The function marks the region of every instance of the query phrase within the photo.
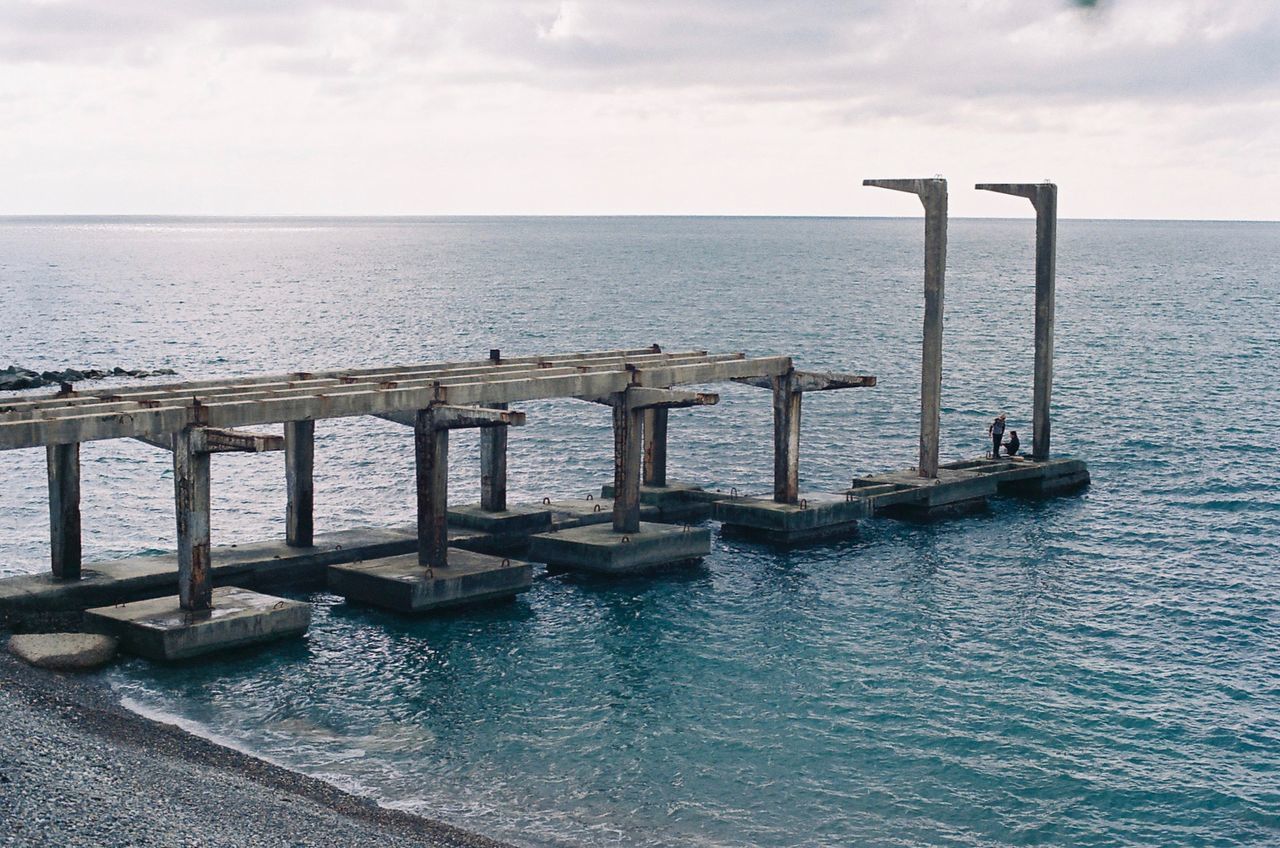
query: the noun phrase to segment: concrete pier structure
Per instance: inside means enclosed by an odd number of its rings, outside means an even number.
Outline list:
[[[857,520],[868,515],[863,505],[850,499],[819,494],[801,496],[799,489],[799,458],[802,399],[804,393],[874,386],[877,379],[871,376],[837,374],[826,372],[800,372],[793,370],[765,381],[748,379],[740,381],[771,390],[774,428],[773,437],[773,499],[736,497],[714,501],[712,515],[722,522],[725,535],[747,537],[781,545],[802,544],[852,535],[857,529]]]
[[[1056,266],[1057,186],[1053,182],[1038,183],[986,183],[976,185],[977,189],[1023,197],[1030,200],[1036,212],[1035,309],[1034,344],[1033,432],[1032,459],[1043,461],[1049,458],[1051,433],[1050,410],[1052,392]]]
[[[948,196],[946,180],[939,177],[928,179],[865,179],[863,185],[917,194],[925,210],[924,287],[925,309],[923,327],[919,453],[917,473],[922,478],[936,478],[939,464],[939,437],[941,402],[945,270],[947,241]]]
[[[52,574],[56,580],[79,580],[81,576],[81,543],[79,443],[49,445],[46,450],[47,454]]]
[[[672,528],[641,522],[641,491],[644,468],[645,424],[648,412],[663,411],[660,453],[665,467],[665,412],[672,408],[715,405],[719,400],[718,395],[649,388],[634,384],[606,398],[587,398],[611,406],[614,438],[614,473],[611,527],[592,525],[536,535],[530,541],[529,558],[557,569],[573,569],[603,573],[631,573],[699,559],[710,552],[710,534],[706,529]]]

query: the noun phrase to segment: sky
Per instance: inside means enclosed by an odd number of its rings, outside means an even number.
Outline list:
[[[972,190],[974,182],[1056,181],[1063,217],[1230,219],[1280,219],[1280,2],[1265,0],[900,0],[348,0],[0,0],[0,214],[680,214],[919,215],[919,202],[909,195],[861,187],[862,178],[946,176],[953,216],[1030,216],[1027,201]]]

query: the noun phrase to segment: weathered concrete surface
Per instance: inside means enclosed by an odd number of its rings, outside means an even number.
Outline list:
[[[989,476],[975,471],[940,467],[935,478],[921,478],[913,469],[858,479],[855,484],[877,484],[911,488],[899,488],[876,499],[873,508],[878,516],[911,520],[934,520],[979,512],[986,509],[988,497],[997,493],[997,482]]]
[[[323,585],[327,565],[406,553],[418,549],[414,529],[406,528],[366,528],[316,535],[313,548],[297,548],[277,541],[213,547],[211,573],[215,585],[235,584],[253,587]],[[69,611],[163,596],[178,591],[178,573],[175,555],[137,557],[88,565],[79,581],[55,581],[48,572],[0,579],[0,617],[9,617],[25,611]],[[452,535],[451,540],[467,541],[482,538],[484,534],[465,531]]]
[[[534,536],[530,543],[529,558],[555,568],[613,575],[645,572],[665,566],[699,560],[710,553],[710,532],[704,528],[681,527],[642,522],[639,531],[629,534],[618,533],[609,525],[590,525]]]
[[[499,536],[526,535],[550,531],[552,522],[551,508],[546,506],[522,505],[513,504],[500,511],[492,511],[479,504],[449,506],[448,521],[451,527],[468,529]]]
[[[568,499],[552,501],[542,507],[552,510],[552,526],[554,530],[560,530],[612,522],[614,499],[589,497],[581,499]],[[655,521],[659,516],[659,511],[656,506],[641,504],[640,513],[642,520]]]
[[[212,652],[304,635],[309,625],[311,614],[310,605],[235,587],[220,587],[212,591],[211,608],[204,610],[182,610],[176,596],[152,599],[116,606],[91,609],[86,612],[86,625],[103,629],[117,637],[124,650],[153,660],[172,660],[189,658]]]
[[[670,482],[664,486],[645,485],[640,488],[640,499],[642,510],[646,506],[655,507],[658,511],[656,519],[663,522],[674,523],[697,522],[712,516],[711,503],[729,498],[728,494],[706,491],[694,484],[675,482]],[[602,498],[613,498],[613,484],[606,484],[601,487]]]
[[[532,583],[532,566],[526,562],[501,558],[454,548],[449,553],[447,566],[429,569],[419,564],[416,554],[349,564],[331,566],[328,571],[328,584],[331,590],[351,601],[400,612],[413,613],[477,603],[513,596],[528,589]]]
[[[41,633],[15,635],[10,638],[8,648],[11,653],[31,665],[52,670],[88,670],[97,668],[110,662],[116,655],[118,643],[114,637],[93,633]]]
[[[713,517],[722,522],[722,532],[729,536],[737,536],[779,545],[796,545],[847,537],[857,533],[857,520],[871,516],[869,501],[840,494],[802,494],[793,505],[762,498],[739,498],[717,501],[713,506]]]

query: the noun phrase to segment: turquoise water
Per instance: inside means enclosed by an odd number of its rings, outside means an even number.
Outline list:
[[[526,845],[1256,845],[1280,842],[1280,431],[1275,369],[1280,347],[1280,225],[1070,221],[1061,226],[1054,448],[1089,460],[1095,483],[1082,495],[1037,504],[1000,499],[988,515],[925,527],[870,520],[857,541],[787,553],[718,538],[703,567],[653,578],[604,581],[542,574],[519,601],[427,619],[402,618],[310,594],[316,617],[307,641],[179,667],[125,661],[106,676],[138,708],[192,721],[212,735],[382,800]],[[648,345],[794,354],[803,366],[877,373],[878,387],[811,397],[805,406],[801,485],[831,491],[855,474],[909,465],[914,457],[920,314],[920,221],[789,219],[172,220],[0,221],[0,359],[34,367],[173,367],[186,377],[483,356],[491,346],[515,353]],[[988,417],[1002,410],[1029,432],[1032,222],[957,220],[950,229],[943,421],[944,459],[979,453]],[[407,430],[371,419],[318,427],[317,522],[324,529],[412,520],[411,439]],[[123,557],[173,545],[168,457],[139,443],[85,446],[85,549],[90,558]],[[730,385],[719,407],[672,413],[672,477],[763,492],[771,476],[768,394]],[[611,473],[608,411],[586,404],[528,404],[529,426],[512,433],[513,497],[582,495]],[[217,456],[214,466],[214,541],[282,536],[283,475],[278,457]],[[0,575],[42,570],[47,552],[42,451],[0,455]],[[451,473],[458,498],[478,497],[475,439],[463,437]]]

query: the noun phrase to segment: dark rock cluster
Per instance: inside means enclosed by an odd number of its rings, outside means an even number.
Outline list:
[[[0,370],[0,390],[20,390],[38,388],[54,385],[69,384],[86,380],[97,380],[109,377],[125,377],[144,378],[159,375],[173,375],[177,373],[173,369],[129,370],[117,366],[109,370],[89,369],[67,369],[63,371],[53,371],[37,372],[14,365]]]

